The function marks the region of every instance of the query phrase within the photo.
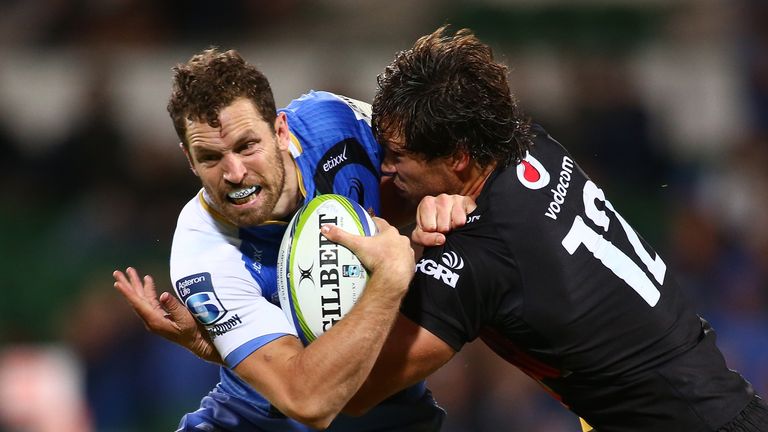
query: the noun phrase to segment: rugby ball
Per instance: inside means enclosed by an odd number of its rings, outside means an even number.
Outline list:
[[[340,320],[353,306],[364,290],[368,277],[368,273],[357,258],[349,249],[328,240],[319,232],[323,224],[334,224],[351,233],[369,236],[376,233],[376,227],[372,219],[360,205],[340,195],[326,194],[317,196],[304,205],[293,217],[282,239],[277,262],[277,281],[280,306],[287,317],[294,325],[300,338],[306,346]]]

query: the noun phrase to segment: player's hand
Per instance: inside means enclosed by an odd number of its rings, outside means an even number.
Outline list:
[[[475,201],[469,196],[441,194],[437,196],[427,196],[422,199],[417,209],[416,218],[416,227],[411,235],[412,242],[426,247],[445,244],[445,234],[466,224],[468,214],[472,212],[477,206]]]
[[[143,321],[148,330],[188,349],[201,358],[214,363],[224,364],[220,356],[210,340],[207,333],[197,322],[189,311],[171,293],[163,292],[158,298],[152,276],[146,275],[142,280],[134,268],[128,267],[125,273],[119,270],[112,272],[115,280],[114,286],[124,297],[137,314]]]
[[[414,252],[410,245],[410,240],[401,234],[384,219],[373,217],[379,232],[373,236],[363,236],[349,233],[334,225],[324,225],[321,229],[321,233],[329,240],[344,246],[354,253],[363,265],[372,275],[380,280],[388,291],[396,294],[398,299],[404,294],[415,272]]]

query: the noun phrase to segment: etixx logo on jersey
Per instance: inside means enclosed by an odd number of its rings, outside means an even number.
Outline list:
[[[326,161],[323,163],[322,167],[324,172],[327,172],[333,168],[342,164],[347,161],[347,148],[348,147],[344,146],[342,151],[338,154],[334,154],[327,157]]]
[[[528,188],[534,190],[540,189],[548,185],[550,180],[550,176],[548,172],[540,162],[527,151],[525,158],[517,165],[516,170],[518,178],[523,185]]]
[[[416,265],[416,273],[420,272],[426,275],[431,276],[451,287],[455,288],[460,276],[456,271],[461,270],[464,266],[463,258],[453,251],[446,251],[441,256],[441,263],[428,258],[422,258]]]
[[[212,282],[210,273],[206,272],[191,275],[180,279],[176,282],[176,289],[182,301],[199,322],[205,325],[210,325],[215,323],[221,319],[227,312],[215,293]]]

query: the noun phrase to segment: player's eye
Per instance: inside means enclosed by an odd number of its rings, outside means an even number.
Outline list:
[[[238,148],[238,152],[245,155],[249,155],[254,153],[257,150],[259,142],[254,140],[250,140],[252,141],[247,141],[241,144]]]
[[[387,154],[390,158],[397,160],[400,160],[404,155],[403,151],[388,149]]]
[[[204,154],[199,154],[195,157],[198,163],[209,164],[215,163],[217,161],[221,158],[220,155],[218,155],[210,153],[202,153]]]

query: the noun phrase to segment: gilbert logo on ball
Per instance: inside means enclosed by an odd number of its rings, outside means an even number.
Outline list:
[[[334,224],[351,233],[369,236],[375,234],[376,228],[372,219],[360,205],[340,195],[327,194],[315,197],[299,210],[292,219],[283,237],[278,256],[277,269],[278,293],[281,307],[288,318],[294,325],[300,338],[304,344],[310,343],[340,320],[352,307],[364,290],[368,277],[367,272],[355,255],[346,248],[328,240],[319,232],[323,224]]]

